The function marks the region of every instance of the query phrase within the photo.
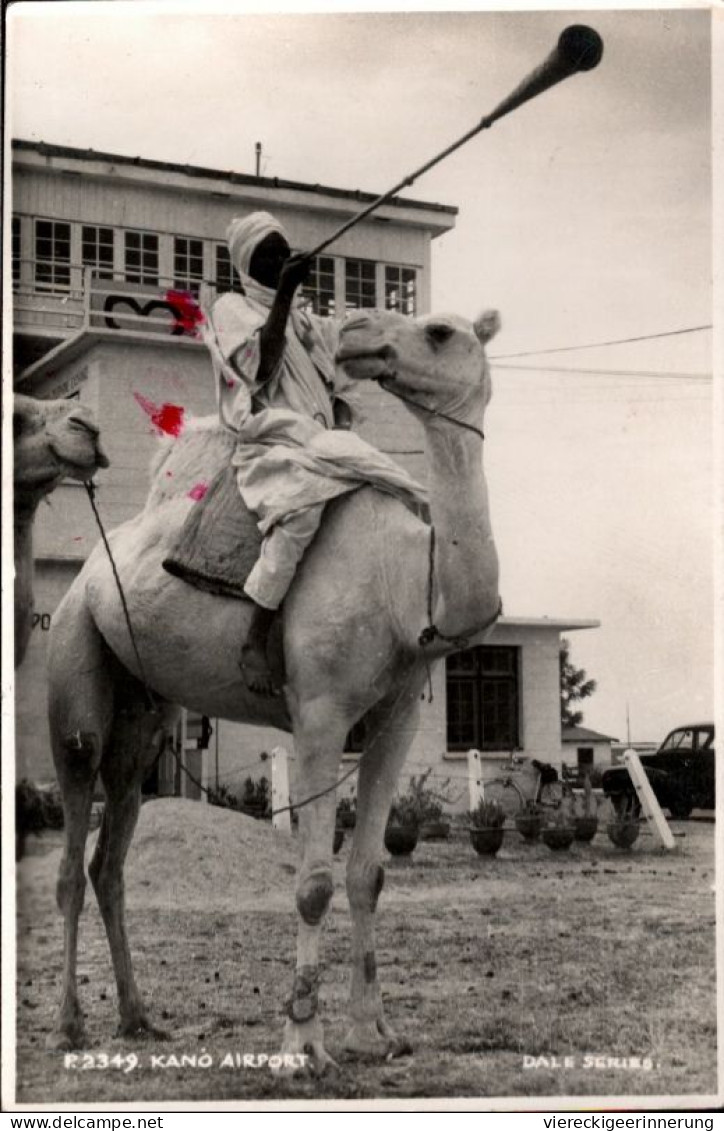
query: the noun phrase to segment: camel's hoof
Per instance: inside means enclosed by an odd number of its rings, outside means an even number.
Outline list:
[[[88,1043],[85,1029],[79,1026],[74,1026],[64,1029],[58,1029],[51,1031],[46,1038],[45,1045],[47,1051],[67,1052],[87,1047]]]
[[[408,1039],[394,1035],[392,1038],[388,1038],[388,1048],[386,1054],[386,1059],[390,1060],[412,1055],[413,1053],[413,1047],[411,1043]]]
[[[346,1036],[344,1043],[345,1050],[352,1055],[388,1060],[412,1054],[412,1045],[405,1039],[397,1036],[387,1023],[381,1020],[353,1024]]]
[[[161,1041],[167,1041],[171,1039],[170,1033],[166,1030],[156,1027],[145,1017],[140,1017],[126,1022],[122,1022],[117,1029],[116,1036],[131,1039],[155,1039]]]
[[[323,1031],[319,1018],[315,1017],[305,1022],[294,1022],[289,1019],[286,1023],[281,1054],[282,1066],[273,1070],[280,1077],[304,1074],[318,1077],[339,1072],[339,1066],[324,1048]]]

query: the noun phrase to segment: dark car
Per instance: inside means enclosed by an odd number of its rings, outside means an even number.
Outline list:
[[[655,753],[640,756],[641,763],[660,805],[668,810],[674,819],[686,819],[694,808],[715,809],[715,764],[714,725],[710,723],[697,723],[679,727],[670,732]],[[605,795],[609,796],[617,809],[630,803],[636,795],[626,766],[616,766],[603,772],[602,787]]]

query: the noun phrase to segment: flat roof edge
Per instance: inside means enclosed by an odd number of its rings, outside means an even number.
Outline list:
[[[573,631],[601,627],[601,621],[597,619],[564,619],[548,617],[520,617],[503,615],[496,623],[502,626],[519,627],[536,627],[556,629],[560,631]]]
[[[62,364],[72,361],[88,347],[103,341],[118,345],[154,345],[162,348],[179,347],[186,349],[204,349],[204,342],[188,337],[177,337],[171,340],[161,334],[125,331],[120,335],[117,331],[99,327],[95,327],[81,329],[38,359],[14,378],[14,387],[20,392],[29,392],[31,387],[44,376],[54,375]]]
[[[359,190],[342,189],[337,187],[296,181],[278,177],[261,177],[232,171],[172,162],[165,162],[154,159],[60,145],[44,142],[36,142],[13,137],[11,144],[14,151],[37,152],[40,156],[92,161],[110,162],[143,169],[172,171],[186,176],[206,179],[225,180],[228,184],[268,189],[280,189],[320,194],[355,201],[363,205],[373,202],[377,198],[377,194]],[[396,196],[385,205],[391,207],[404,207],[442,213],[455,217],[460,212],[457,206],[411,199],[407,197]]]

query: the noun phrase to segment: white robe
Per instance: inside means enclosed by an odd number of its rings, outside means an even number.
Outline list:
[[[287,325],[286,346],[279,367],[270,380],[262,386],[256,381],[260,357],[259,332],[267,320],[274,293],[256,285],[262,301],[246,295],[228,294],[218,299],[202,332],[212,356],[217,382],[217,395],[222,422],[239,436],[232,462],[236,469],[239,488],[246,505],[257,515],[259,529],[264,535],[294,514],[367,483],[396,496],[416,510],[427,501],[427,493],[399,465],[351,431],[333,429],[332,398],[338,394],[347,400],[353,383],[333,365],[339,324],[335,319],[319,318],[295,305]]]

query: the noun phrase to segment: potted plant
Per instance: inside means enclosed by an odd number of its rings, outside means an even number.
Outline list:
[[[586,774],[584,778],[582,802],[579,798],[579,809],[574,816],[574,833],[576,841],[587,843],[593,840],[598,828],[597,804],[594,797],[590,775]]]
[[[240,811],[256,819],[264,819],[268,803],[268,780],[263,776],[258,782],[248,776],[243,784],[239,807]]]
[[[560,804],[553,812],[549,823],[545,825],[542,831],[543,842],[553,851],[563,851],[568,849],[573,842],[575,834],[574,814],[572,804],[569,798],[564,797]]]
[[[607,831],[609,838],[615,846],[628,851],[638,838],[640,830],[639,823],[639,808],[637,799],[633,796],[624,796],[615,798],[613,815],[608,824]]]
[[[528,799],[521,810],[516,814],[515,821],[517,831],[522,835],[525,840],[531,842],[536,841],[539,837],[541,832],[543,821],[542,814],[539,805],[533,800]]]
[[[448,839],[450,832],[450,822],[444,817],[443,802],[447,800],[445,792],[450,780],[443,781],[439,794],[426,786],[426,782],[432,772],[432,766],[421,775],[410,778],[410,792],[416,799],[417,816],[420,827],[420,838],[424,840],[441,840]]]
[[[356,797],[352,796],[340,799],[337,805],[336,812],[336,827],[344,831],[354,829],[356,822]]]
[[[385,848],[394,856],[401,856],[410,855],[414,850],[417,844],[419,836],[419,813],[417,799],[414,793],[408,792],[397,797],[391,807],[384,835]]]
[[[469,813],[471,842],[478,855],[495,855],[503,844],[505,812],[501,804],[496,800],[486,800],[482,797],[475,809]]]

